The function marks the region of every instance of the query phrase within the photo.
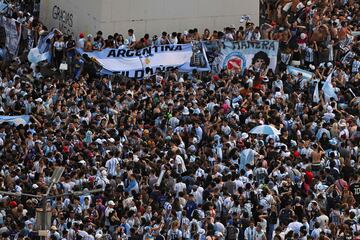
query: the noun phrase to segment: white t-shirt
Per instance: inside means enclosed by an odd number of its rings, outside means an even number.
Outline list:
[[[295,232],[296,233],[300,233],[300,228],[304,225],[300,222],[296,221],[295,222],[291,222],[288,226],[288,230],[291,230]]]
[[[182,182],[179,182],[175,184],[175,190],[178,197],[179,192],[183,192],[184,190],[185,188],[186,190],[186,184]]]
[[[84,48],[85,42],[86,41],[85,38],[80,38],[77,43],[78,47],[82,49]]]
[[[134,34],[131,35],[133,36],[128,36],[127,39],[129,43],[130,44],[136,42],[136,38]]]
[[[318,228],[314,229],[311,233],[311,237],[314,239],[319,239],[321,230],[320,228]]]
[[[314,60],[314,50],[310,47],[306,47],[305,50],[305,61],[312,63]]]
[[[323,214],[324,215],[319,215],[321,216],[317,217],[317,222],[319,222],[320,226],[320,228],[324,229],[327,225],[329,222],[329,217]]]
[[[205,172],[202,168],[198,168],[196,171],[195,176],[198,177],[204,177],[205,176]]]
[[[171,44],[177,44],[178,42],[178,38],[176,37],[174,38],[169,38],[170,45]]]
[[[227,33],[225,36],[226,39],[230,41],[233,41],[234,39],[233,34],[231,33]]]
[[[64,49],[65,45],[65,43],[61,41],[56,41],[55,43],[54,41],[54,46],[57,51],[62,51]]]
[[[168,235],[169,239],[173,240],[177,239],[182,238],[182,233],[179,229],[173,230],[175,229],[171,229],[168,231]]]

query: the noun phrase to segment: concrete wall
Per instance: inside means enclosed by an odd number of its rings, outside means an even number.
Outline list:
[[[77,34],[81,32],[91,33],[95,33],[101,26],[101,2],[98,0],[41,0],[40,11],[40,19],[44,24],[50,28],[56,27],[62,31],[66,34]]]
[[[138,38],[145,33],[158,34],[165,30],[166,32],[178,31],[182,32],[191,28],[197,27],[201,32],[205,28],[221,30],[225,26],[233,24],[238,27],[240,18],[243,14],[248,14],[257,25],[259,18],[259,0],[150,0],[41,0],[40,18],[47,26],[59,28],[66,33],[72,33],[77,34],[81,32],[90,33],[96,33],[96,31],[101,29],[105,35],[117,32],[125,34],[129,28],[134,28]]]

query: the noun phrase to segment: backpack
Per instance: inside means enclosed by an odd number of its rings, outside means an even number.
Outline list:
[[[238,227],[237,229],[234,225],[230,225],[226,228],[227,232],[226,239],[229,240],[235,240],[237,239],[238,231],[239,233]]]
[[[335,207],[337,203],[338,204],[341,203],[341,195],[335,190],[332,191],[326,194],[327,202],[327,209],[330,209]]]
[[[280,212],[279,217],[280,223],[288,224],[290,222],[289,218],[290,218],[292,214],[291,215],[291,210],[286,209],[282,209]]]

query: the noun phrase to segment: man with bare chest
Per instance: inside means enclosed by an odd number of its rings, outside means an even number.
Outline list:
[[[319,172],[321,167],[321,159],[325,152],[324,151],[320,145],[316,144],[314,144],[314,151],[311,152],[312,166],[312,171],[315,173]]]

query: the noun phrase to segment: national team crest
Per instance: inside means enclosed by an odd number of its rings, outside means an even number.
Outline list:
[[[226,56],[224,61],[223,64],[223,69],[227,69],[234,72],[239,73],[244,71],[246,67],[246,59],[242,53],[240,52],[233,52]]]

